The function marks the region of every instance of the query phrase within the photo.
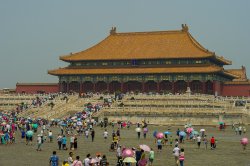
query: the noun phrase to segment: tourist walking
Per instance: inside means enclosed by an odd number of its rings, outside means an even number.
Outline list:
[[[153,166],[154,156],[154,152],[152,148],[151,149],[149,153],[149,166]]]
[[[94,129],[92,129],[91,133],[91,137],[93,143],[94,141],[95,133]]]
[[[67,145],[67,139],[65,135],[63,135],[62,142],[62,146],[63,150],[67,150],[66,143]]]
[[[82,162],[80,161],[80,157],[78,156],[76,156],[76,161],[75,159],[72,165],[73,166],[83,166]]]
[[[161,139],[157,139],[156,143],[157,141],[157,152],[161,152],[162,150],[162,140]]]
[[[215,139],[212,135],[212,139],[211,137],[210,142],[211,150],[215,149],[216,145],[215,147]]]
[[[73,164],[73,152],[69,152],[68,163],[70,166]]]
[[[106,128],[103,134],[103,135],[105,142],[106,142],[108,135],[107,129]]]
[[[74,148],[76,151],[78,147],[77,136],[75,133],[74,142]]]
[[[64,160],[62,166],[68,166],[72,166],[70,165],[69,164],[67,160]]]
[[[122,154],[121,146],[120,144],[117,148],[117,158],[120,159],[118,158],[122,156]]]
[[[61,150],[62,144],[62,137],[59,133],[58,135],[57,140],[58,145],[58,149]]]
[[[173,149],[173,153],[175,161],[176,166],[180,165],[179,164],[179,160],[180,150],[178,146],[179,145],[175,145],[175,148]]]
[[[203,140],[205,147],[206,150],[207,148],[207,141],[208,143],[207,136],[205,134]]]
[[[103,155],[101,160],[100,161],[100,166],[108,166],[109,164],[107,160],[106,155]]]
[[[198,150],[199,148],[200,150],[201,139],[202,138],[198,135],[196,139],[197,139]]]
[[[49,140],[49,142],[53,142],[53,134],[51,130],[50,130],[48,134]]]
[[[90,166],[91,155],[89,154],[87,154],[87,155],[83,162],[84,164],[84,166]]]
[[[59,166],[59,158],[56,154],[56,151],[53,151],[53,153],[51,157],[50,158],[49,162],[50,166]]]
[[[140,160],[139,159],[138,166],[146,166],[148,162],[146,158],[145,157],[145,153],[143,153]]]
[[[242,126],[239,126],[238,129],[239,135],[243,134],[242,133]]]
[[[237,135],[239,130],[238,126],[237,128],[236,126],[234,129],[235,131],[236,136]]]
[[[137,132],[138,139],[140,139],[141,131],[139,129]]]
[[[179,158],[180,166],[184,166],[184,158],[185,160],[184,153],[184,148],[181,148]]]
[[[37,146],[37,151],[41,151],[42,139],[41,135],[38,135],[37,140],[38,145]]]
[[[89,130],[87,128],[85,131],[85,138],[88,139],[89,134]]]
[[[70,150],[74,150],[74,141],[75,137],[72,135],[71,134],[70,141]]]
[[[138,148],[135,153],[136,165],[137,166],[138,166],[138,163],[141,158],[141,157],[144,152],[142,149]]]

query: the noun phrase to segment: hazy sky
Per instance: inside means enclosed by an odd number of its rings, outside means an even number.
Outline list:
[[[250,75],[250,67],[249,63],[250,57],[250,0],[210,0],[208,1],[194,0],[119,0],[20,0],[0,0],[0,88],[13,88],[17,82],[57,82],[58,78],[47,74],[47,70],[65,66],[68,64],[59,61],[59,56],[83,50],[99,42],[107,36],[112,26],[116,26],[118,32],[150,31],[169,30],[176,30],[181,29],[181,24],[185,23],[189,25],[189,30],[193,37],[206,48],[233,61],[233,65],[225,67],[228,68],[240,68],[242,64],[247,67],[248,75]]]

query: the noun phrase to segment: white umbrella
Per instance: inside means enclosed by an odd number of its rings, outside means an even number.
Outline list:
[[[204,132],[206,130],[204,129],[200,129],[200,132]]]
[[[141,127],[140,129],[139,127],[134,130],[137,132],[141,132]]]
[[[71,118],[72,120],[77,118],[77,116],[75,116]]]
[[[82,126],[83,125],[82,122],[78,121],[77,124],[78,126]]]
[[[147,152],[150,152],[151,148],[147,145],[143,144],[144,145],[140,145],[140,149],[141,149]]]

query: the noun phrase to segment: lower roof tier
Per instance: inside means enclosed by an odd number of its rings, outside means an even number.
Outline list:
[[[179,67],[159,68],[121,68],[113,69],[115,68],[109,69],[111,68],[101,69],[81,69],[61,68],[57,69],[48,71],[49,74],[58,76],[67,75],[105,75],[110,74],[108,75],[125,74],[167,74],[186,73],[220,73],[224,75],[228,76],[232,78],[237,78],[238,76],[233,74],[226,71],[221,67],[215,66],[199,66],[195,67]]]

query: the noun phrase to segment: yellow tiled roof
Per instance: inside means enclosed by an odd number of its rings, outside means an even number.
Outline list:
[[[54,75],[76,75],[99,74],[152,74],[163,73],[161,74],[168,73],[209,73],[220,72],[224,69],[223,68],[215,66],[206,66],[204,67],[178,67],[158,68],[135,68],[137,67],[131,68],[118,68],[110,69],[112,68],[104,69],[77,69],[65,68],[61,68],[54,70],[52,70],[48,71],[49,74]]]
[[[246,70],[244,66],[243,65],[241,69],[227,69],[226,71],[230,73],[239,76],[237,77],[239,78],[232,80],[237,82],[240,81],[247,81],[248,79],[247,80]]]
[[[206,49],[197,42],[191,35],[188,30],[183,28],[182,30],[170,31],[141,32],[121,33],[116,33],[114,30],[109,36],[99,43],[83,51],[60,57],[61,60],[66,61],[71,61],[94,60],[104,60],[143,59],[159,59],[192,58],[204,58],[211,57],[216,59],[226,64],[230,63],[230,61],[221,58],[215,55],[215,53],[210,51]]]

